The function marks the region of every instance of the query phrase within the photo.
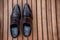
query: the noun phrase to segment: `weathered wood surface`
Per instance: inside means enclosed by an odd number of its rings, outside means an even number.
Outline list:
[[[0,40],[60,40],[60,0],[0,0]],[[20,33],[18,37],[16,38],[12,38],[10,32],[10,16],[12,12],[12,7],[13,9],[14,5],[18,4],[19,5],[21,10],[21,14],[22,14],[22,10],[24,6],[25,3],[28,3],[32,11],[33,20],[32,21],[32,28],[31,35],[28,37],[24,37],[22,33],[22,28],[21,30],[22,26],[22,22],[21,21],[23,20],[20,20]]]

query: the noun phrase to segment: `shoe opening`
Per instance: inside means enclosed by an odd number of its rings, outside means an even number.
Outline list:
[[[10,27],[18,27],[18,25],[16,24],[11,24]]]
[[[28,26],[29,28],[30,24],[26,23],[24,23],[23,26]]]

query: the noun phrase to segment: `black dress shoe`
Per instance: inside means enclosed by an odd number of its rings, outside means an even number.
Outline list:
[[[22,20],[23,32],[24,36],[27,37],[30,35],[31,31],[31,27],[32,17],[31,10],[28,4],[25,4],[24,7],[22,15]]]
[[[15,5],[12,11],[11,17],[11,21],[10,28],[11,34],[13,38],[17,37],[19,33],[19,25],[21,16],[20,11],[20,9],[18,5]]]

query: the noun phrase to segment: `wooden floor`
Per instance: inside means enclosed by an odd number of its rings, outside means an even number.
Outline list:
[[[0,40],[60,40],[60,0],[0,0]],[[29,4],[32,11],[33,16],[32,25],[32,31],[30,36],[29,37],[25,37],[23,36],[21,28],[20,29],[20,33],[18,37],[16,38],[12,38],[10,32],[10,16],[12,11],[12,7],[13,9],[14,5],[19,4],[21,11],[21,13],[25,3],[28,3]],[[20,24],[20,27],[22,27],[22,24]]]

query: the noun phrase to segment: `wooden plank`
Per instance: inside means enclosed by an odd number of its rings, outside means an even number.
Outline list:
[[[56,11],[55,7],[56,9],[55,4],[55,0],[51,0],[51,4],[52,10],[52,22],[53,26],[52,24],[53,30],[53,36],[54,40],[58,40],[57,31],[56,19]]]
[[[4,2],[3,2],[3,0],[0,0],[0,4],[2,5],[0,7],[1,10],[0,10],[0,20],[1,22],[0,22],[0,25],[1,27],[0,27],[0,31],[1,33],[0,33],[1,37],[0,37],[0,40],[59,40],[60,39],[60,29],[59,28],[60,28],[60,11],[59,10],[60,10],[60,3],[59,0],[56,0],[57,1],[57,4],[55,5],[55,0],[47,0],[47,5],[46,5],[46,0],[13,0],[13,4],[12,4],[12,0],[4,0]],[[32,9],[32,14],[33,14],[33,21],[32,22],[34,23],[32,25],[33,25],[33,29],[32,29],[31,35],[28,37],[24,37],[22,33],[21,27],[20,27],[20,34],[19,35],[18,38],[14,38],[12,39],[12,37],[10,33],[10,16],[12,12],[12,6],[14,7],[18,3],[21,9],[21,13],[22,13],[22,9],[23,8],[25,3],[27,3],[27,1],[31,9]],[[57,26],[58,26],[58,35],[57,35]],[[21,24],[22,22],[20,22],[20,26],[22,26],[22,24]],[[57,11],[57,16],[56,16],[56,11]],[[57,6],[57,10],[56,10],[56,6]],[[37,2],[37,5],[36,5],[36,2]],[[46,6],[48,7],[46,8]],[[48,13],[46,14],[46,12]],[[56,19],[56,17],[58,18]],[[41,3],[43,3],[41,4]],[[3,10],[3,9],[5,9]],[[10,14],[8,15],[8,14]],[[4,28],[2,29],[2,28]],[[49,32],[47,33],[47,32]],[[8,1],[8,2],[7,2]],[[2,2],[3,2],[3,3]],[[4,3],[4,4],[3,4]],[[9,9],[8,8],[9,8]],[[3,14],[4,13],[4,14]],[[22,21],[22,20],[21,20]],[[47,30],[48,29],[48,30]],[[38,33],[37,33],[38,32]],[[2,35],[3,34],[3,35]],[[59,38],[59,39],[58,38]]]
[[[41,9],[42,5],[41,7],[41,1],[43,0],[37,0],[37,14],[38,26],[38,40],[42,40],[42,16],[41,11],[42,13]]]
[[[60,40],[60,0],[56,0],[57,11],[56,9],[57,13],[57,23],[58,25],[57,24],[58,28],[58,37],[59,39],[57,40]]]
[[[8,17],[7,13],[8,15],[7,10],[7,0],[4,0],[4,28],[2,29],[4,29],[3,33],[4,31],[3,36],[3,40],[7,40],[7,17]]]
[[[22,19],[21,21],[22,17],[21,16],[20,23],[20,32],[18,38],[18,40],[22,40]],[[18,0],[18,3],[20,7],[21,15],[22,13],[22,3],[23,1],[22,0]]]
[[[37,22],[36,13],[37,15],[36,11],[36,7],[37,5],[36,4],[36,0],[32,0],[32,9],[33,21],[33,28],[32,26],[33,30],[33,40],[37,40],[37,23],[36,20]]]
[[[0,39],[1,39],[1,10],[0,9]],[[1,1],[1,0],[0,1],[0,5],[2,4]],[[1,9],[1,5],[0,7],[0,8]]]
[[[8,3],[9,5],[8,6],[9,10],[8,8],[9,12],[8,11],[9,15],[9,23],[8,26],[9,24],[8,33],[8,40],[12,40],[12,38],[10,30],[10,19],[12,11],[12,0],[9,0]]]
[[[2,34],[3,36],[3,30],[4,22],[3,17],[4,19],[3,12],[3,0],[0,0],[0,40],[3,40],[2,36],[3,38]]]
[[[47,0],[47,21],[48,25],[47,23],[48,27],[48,38],[49,40],[53,40],[53,36],[52,29],[52,15],[51,11],[52,13],[51,8],[51,0]]]
[[[27,1],[29,5],[31,9],[32,7],[32,0],[27,0]]]
[[[20,7],[22,13],[22,9],[23,7],[22,8],[23,4],[23,0],[18,0],[18,4]]]
[[[47,37],[47,26],[46,15],[46,0],[42,0],[42,15],[43,27],[43,40],[48,40]]]
[[[17,4],[17,0],[13,0],[13,7]],[[13,40],[17,40],[19,38],[13,38]]]
[[[32,10],[32,0],[27,0],[27,1],[29,5],[31,10]],[[31,29],[31,33],[29,37],[28,36],[28,40],[32,40],[32,31]],[[31,22],[31,27],[33,27],[32,24]]]
[[[24,7],[24,6],[27,2],[27,0],[23,0],[23,9]],[[23,40],[27,40],[27,36],[26,38],[23,34]]]
[[[13,0],[13,8],[17,3],[18,1],[17,0]]]
[[[27,0],[23,0],[23,6],[24,8],[24,4],[27,3]]]

